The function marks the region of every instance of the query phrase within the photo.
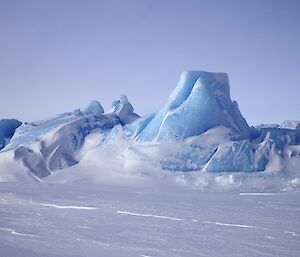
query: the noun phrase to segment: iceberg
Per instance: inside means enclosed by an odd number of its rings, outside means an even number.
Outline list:
[[[292,129],[296,129],[298,126],[300,129],[300,121],[298,120],[285,120],[284,123],[283,121],[281,125],[280,123],[280,127],[283,128]]]
[[[1,119],[0,122],[0,150],[5,147],[13,136],[15,131],[22,123],[19,121],[15,119]]]
[[[35,122],[21,123],[17,121],[0,121],[0,143],[3,148],[0,152],[0,181],[6,177],[14,177],[8,175],[8,167],[18,171],[16,177],[22,177],[28,171],[34,179],[42,179],[53,175],[57,170],[76,170],[76,174],[82,170],[93,170],[93,179],[102,168],[114,170],[115,174],[129,173],[133,170],[143,172],[146,166],[148,170],[166,172],[182,172],[187,175],[193,172],[216,174],[271,172],[293,176],[297,181],[300,163],[300,121],[286,121],[281,124],[262,124],[255,127],[249,126],[239,109],[237,102],[231,99],[228,75],[224,73],[215,73],[200,71],[187,71],[182,73],[178,83],[165,105],[159,111],[141,117],[135,113],[132,105],[126,95],[122,95],[112,103],[112,110],[105,113],[99,101],[92,101],[87,108],[63,113],[51,118]]]
[[[94,114],[95,115],[104,113],[104,109],[103,108],[99,102],[100,101],[95,100],[93,101],[81,112],[88,115],[90,114]]]
[[[237,102],[231,100],[229,83],[227,74],[221,73],[212,73],[200,71],[187,71],[182,74],[177,86],[170,96],[168,101],[162,109],[150,119],[141,120],[147,122],[141,129],[137,128],[132,134],[135,138],[135,142],[130,148],[132,153],[127,152],[128,158],[139,158],[135,153],[140,153],[144,160],[160,165],[163,169],[179,171],[190,171],[201,170],[207,172],[252,172],[263,171],[271,166],[271,162],[274,158],[287,160],[288,147],[299,144],[300,134],[300,127],[296,121],[285,121],[282,126],[275,124],[258,126],[254,128],[249,126],[239,110]],[[219,139],[213,144],[207,143],[207,138],[212,136]],[[174,145],[174,140],[181,143]],[[190,139],[194,137],[194,143]],[[298,155],[294,151],[293,156]]]
[[[126,95],[121,95],[120,98],[112,103],[113,113],[119,117],[121,122],[123,125],[126,124],[130,123],[139,118],[141,117],[135,113],[134,114],[134,109],[130,102],[129,103],[128,99]]]
[[[229,83],[227,74],[221,73],[212,73],[200,71],[187,71],[182,74],[176,88],[171,94],[167,103],[156,115],[152,120],[143,130],[138,136],[138,141],[160,141],[168,139],[184,139],[191,136],[199,135],[211,128],[218,126],[224,126],[229,128],[242,138],[249,138],[252,132],[246,121],[242,116],[238,108],[237,102],[233,102],[230,97]]]
[[[133,109],[131,105],[128,101],[127,97],[122,97],[117,109],[111,113],[104,113],[103,109],[98,101],[93,101],[83,110],[78,109],[72,112],[67,112],[56,116],[52,118],[36,122],[25,123],[17,128],[10,142],[1,152],[13,151],[11,162],[17,162],[29,169],[34,175],[40,178],[46,177],[54,171],[72,166],[78,163],[84,154],[89,148],[87,149],[86,139],[93,134],[100,134],[96,141],[90,143],[90,147],[100,144],[108,133],[115,125],[120,124],[124,125],[139,117],[137,114],[133,113]]]

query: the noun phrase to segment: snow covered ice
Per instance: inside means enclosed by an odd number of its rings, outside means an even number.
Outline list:
[[[3,183],[0,188],[0,257],[87,257],[108,257],[140,257],[144,256],[161,257],[192,257],[212,256],[217,257],[230,256],[234,257],[299,256],[300,247],[299,192],[285,192],[262,194],[231,192],[204,192],[186,187],[181,187],[170,184],[150,184],[146,186],[119,186],[92,184],[46,184],[15,184]]]
[[[125,94],[113,102],[111,110],[105,111],[99,102],[94,100],[85,108],[63,113],[41,121],[21,123],[15,120],[1,120],[0,127],[0,191],[0,257],[63,256],[173,256],[299,256],[299,237],[300,139],[300,122],[295,120],[276,124],[249,126],[239,109],[237,102],[231,99],[228,74],[199,71],[186,71],[181,75],[178,84],[163,107],[155,113],[139,117]]]
[[[113,102],[111,112],[105,112],[98,101],[94,101],[85,109],[64,113],[53,118],[37,122],[23,123],[16,131],[11,139],[6,140],[6,147],[0,152],[0,180],[5,181],[15,177],[7,173],[7,167],[15,167],[22,172],[18,176],[22,177],[30,172],[31,178],[39,179],[47,176],[58,170],[66,169],[79,163],[91,162],[90,157],[93,152],[105,152],[101,148],[114,148],[110,156],[105,156],[105,163],[117,159],[124,167],[129,162],[139,162],[150,164],[154,168],[158,168],[180,172],[194,171],[203,172],[259,172],[263,171],[278,172],[283,176],[287,175],[287,180],[297,178],[297,168],[300,163],[300,130],[298,121],[286,121],[281,125],[262,125],[255,127],[250,127],[239,110],[237,102],[231,100],[229,82],[227,74],[198,71],[185,71],[181,76],[177,86],[171,94],[166,104],[156,113],[141,117],[135,113],[133,107],[124,94]],[[97,162],[100,168],[102,163]],[[104,160],[99,155],[98,159]]]

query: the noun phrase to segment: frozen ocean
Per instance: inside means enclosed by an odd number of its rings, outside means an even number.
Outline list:
[[[217,257],[259,256],[300,257],[300,121],[285,121],[281,124],[263,124],[250,127],[240,111],[237,102],[231,100],[228,74],[199,71],[187,71],[182,73],[177,86],[163,107],[155,113],[140,117],[134,110],[126,95],[122,95],[112,103],[112,110],[105,111],[99,102],[94,100],[85,108],[69,111],[44,120],[32,122],[22,122],[12,119],[0,120],[0,257],[150,257]]]

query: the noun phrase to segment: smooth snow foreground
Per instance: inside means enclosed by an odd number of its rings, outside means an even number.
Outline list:
[[[299,191],[271,193],[251,192],[203,192],[193,189],[166,184],[154,187],[124,186],[110,186],[86,184],[34,184],[2,183],[0,187],[0,257],[7,257],[146,257],[190,257],[203,256],[208,257],[239,256],[271,256],[298,257],[300,252],[300,213]]]

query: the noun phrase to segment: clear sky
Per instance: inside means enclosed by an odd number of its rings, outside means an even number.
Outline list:
[[[223,71],[229,74],[232,99],[237,100],[242,113],[250,124],[280,122],[285,119],[300,119],[300,1],[296,0],[218,0],[173,1],[155,0],[110,0],[104,1],[78,0],[0,0],[0,118],[17,118],[23,121],[31,121],[49,117],[62,112],[86,106],[90,100],[98,99],[106,111],[110,106],[111,102],[121,94],[126,94],[133,105],[137,113],[141,115],[156,111],[163,105],[176,84],[181,72],[187,70]]]

